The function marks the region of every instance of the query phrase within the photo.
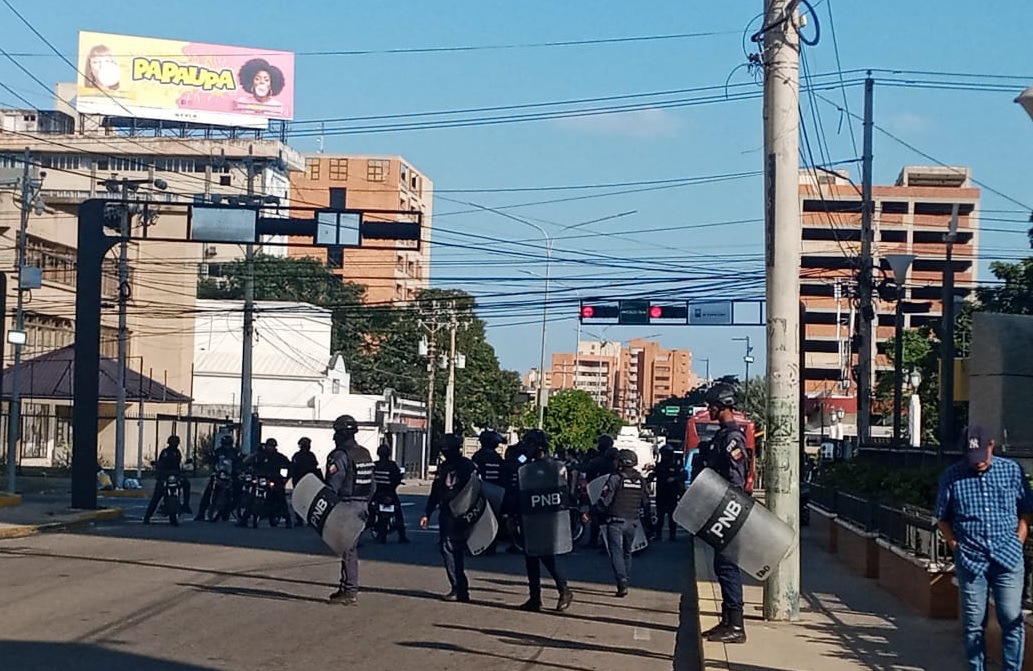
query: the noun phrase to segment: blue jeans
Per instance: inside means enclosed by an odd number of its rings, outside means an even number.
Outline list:
[[[616,581],[620,585],[627,585],[629,581],[632,559],[632,548],[639,525],[638,521],[630,521],[617,520],[606,523],[606,539],[612,567]]]
[[[956,574],[961,592],[962,620],[966,653],[971,671],[985,671],[986,666],[985,629],[987,618],[988,597],[992,592],[999,624],[1002,630],[1002,671],[1019,671],[1022,665],[1024,650],[1024,629],[1021,609],[1024,572],[1022,564],[1011,568],[1004,568],[992,562],[984,574],[974,574],[965,569],[961,563],[956,564]]]

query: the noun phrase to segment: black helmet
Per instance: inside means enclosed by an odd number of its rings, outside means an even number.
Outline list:
[[[336,418],[333,424],[333,429],[335,433],[340,432],[349,433],[353,435],[357,433],[359,429],[357,421],[350,415],[345,414]]]
[[[494,448],[506,442],[504,437],[499,432],[492,430],[484,430],[479,436],[479,441],[482,446]]]
[[[673,455],[675,452],[673,445],[669,444],[670,443],[666,443],[660,447],[659,451],[661,455]]]
[[[301,437],[298,442],[299,448],[304,449],[311,449],[311,439],[307,437]]]
[[[705,400],[708,406],[715,406],[719,408],[733,408],[737,405],[735,388],[731,385],[723,382],[715,383],[706,393]]]
[[[611,461],[619,458],[619,454],[618,449],[614,447],[610,447],[603,452],[603,458],[607,461]]]
[[[278,441],[274,438],[270,438],[265,441],[266,446],[269,447],[278,447]]]
[[[621,466],[632,467],[636,467],[638,464],[637,454],[633,451],[629,449],[623,449],[618,452],[618,459],[621,465]]]
[[[604,452],[608,450],[613,447],[614,443],[613,437],[608,434],[602,434],[597,440],[597,446],[600,451]]]
[[[522,440],[532,453],[539,449],[547,451],[549,443],[549,437],[547,433],[540,429],[535,428],[527,431],[524,435]]]
[[[170,435],[167,440],[167,445],[170,447],[178,447],[180,444],[180,438],[176,435]]]
[[[224,447],[234,447],[234,441],[232,436],[228,434],[224,434],[220,440],[220,445]]]
[[[382,459],[386,459],[390,458],[391,454],[391,449],[390,445],[384,443],[379,445],[376,452],[378,457]]]
[[[454,434],[446,434],[443,438],[440,451],[442,455],[446,460],[458,457],[461,453],[463,441],[461,436]]]

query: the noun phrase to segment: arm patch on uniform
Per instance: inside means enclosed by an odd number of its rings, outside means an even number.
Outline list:
[[[732,459],[736,461],[740,461],[746,456],[741,446],[739,445],[739,441],[735,439],[731,439],[726,448]]]
[[[328,473],[329,475],[333,475],[337,473],[339,469],[338,470],[338,466],[334,463],[331,463],[328,467]]]

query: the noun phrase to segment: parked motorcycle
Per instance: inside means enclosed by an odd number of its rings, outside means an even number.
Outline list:
[[[211,503],[207,511],[207,520],[213,522],[219,520],[226,521],[237,512],[234,505],[238,497],[238,483],[233,480],[233,463],[228,459],[220,460],[211,476],[212,494]]]
[[[182,487],[179,474],[170,474],[165,477],[163,484],[163,496],[156,512],[159,515],[167,516],[171,525],[174,526],[179,526],[179,515],[181,511],[181,495]]]

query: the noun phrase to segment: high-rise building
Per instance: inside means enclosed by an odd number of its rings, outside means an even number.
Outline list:
[[[584,341],[579,343],[577,353],[557,353],[552,355],[552,366],[548,378],[554,391],[565,389],[581,389],[591,394],[598,404],[617,412],[624,421],[634,424],[643,422],[650,408],[667,398],[684,396],[699,383],[691,369],[691,351],[682,349],[665,349],[657,342],[634,338],[626,343]]]
[[[836,173],[801,171],[800,179],[802,226],[801,255],[801,299],[806,307],[804,384],[808,397],[855,396],[854,368],[857,354],[851,350],[851,336],[857,328],[857,267],[861,236],[861,190],[844,171]],[[980,190],[972,185],[969,167],[905,166],[894,185],[873,187],[872,247],[876,284],[893,276],[884,257],[889,254],[911,254],[915,256],[906,280],[904,301],[931,304],[928,312],[904,315],[904,328],[941,323],[944,270],[947,266],[945,238],[955,205],[958,209],[958,231],[951,262],[955,275],[955,299],[968,299],[976,286],[976,261],[978,253]],[[891,360],[878,350],[894,335],[896,303],[875,297],[874,369],[877,374],[892,370]]]
[[[398,210],[422,212],[422,238],[418,250],[414,241],[397,241],[391,248],[345,249],[340,274],[344,280],[366,285],[365,303],[374,304],[413,300],[421,290],[429,287],[430,269],[430,248],[433,196],[433,183],[401,157],[362,156],[330,154],[308,154],[305,160],[305,171],[291,173],[291,191],[293,202],[305,206],[329,206],[330,188],[345,188],[345,207],[368,210]],[[290,256],[327,259],[327,250],[303,246],[290,248]]]

